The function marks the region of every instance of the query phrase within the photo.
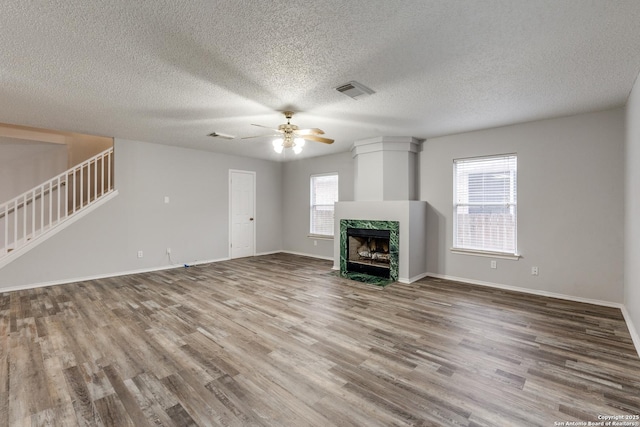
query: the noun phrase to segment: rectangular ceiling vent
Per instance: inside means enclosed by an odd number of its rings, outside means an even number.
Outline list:
[[[213,132],[209,134],[206,136],[217,138],[228,139],[230,140],[235,138],[234,136],[226,134],[224,134],[216,132]]]
[[[373,90],[355,81],[351,81],[347,83],[336,88],[336,90],[356,100],[369,96],[375,93]]]

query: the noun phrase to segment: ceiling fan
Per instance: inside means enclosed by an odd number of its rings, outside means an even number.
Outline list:
[[[264,128],[271,130],[276,133],[265,135],[261,135],[246,137],[242,139],[270,136],[278,136],[273,142],[274,150],[278,153],[282,152],[284,148],[292,148],[296,154],[300,153],[305,143],[305,140],[319,142],[327,144],[332,144],[335,140],[319,136],[324,134],[323,130],[317,128],[301,129],[297,126],[290,123],[292,117],[295,112],[289,111],[283,111],[288,123],[279,125],[277,129],[257,124],[251,125]]]

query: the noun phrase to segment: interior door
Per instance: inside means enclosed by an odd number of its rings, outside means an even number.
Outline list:
[[[231,221],[230,230],[230,258],[236,258],[246,257],[255,255],[255,172],[245,171],[230,170],[230,217]]]

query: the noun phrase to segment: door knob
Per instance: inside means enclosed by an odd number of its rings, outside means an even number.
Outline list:
[[[252,217],[248,219],[251,221],[252,221],[255,219]]]

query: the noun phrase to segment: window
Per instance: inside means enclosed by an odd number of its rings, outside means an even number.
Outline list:
[[[338,174],[331,174],[329,175],[317,175],[311,176],[311,195],[310,218],[310,234],[322,236],[334,236],[334,203],[338,201]]]
[[[487,157],[454,160],[454,249],[485,252],[496,252],[511,255],[517,255],[516,237],[517,233],[517,155],[503,155]]]

